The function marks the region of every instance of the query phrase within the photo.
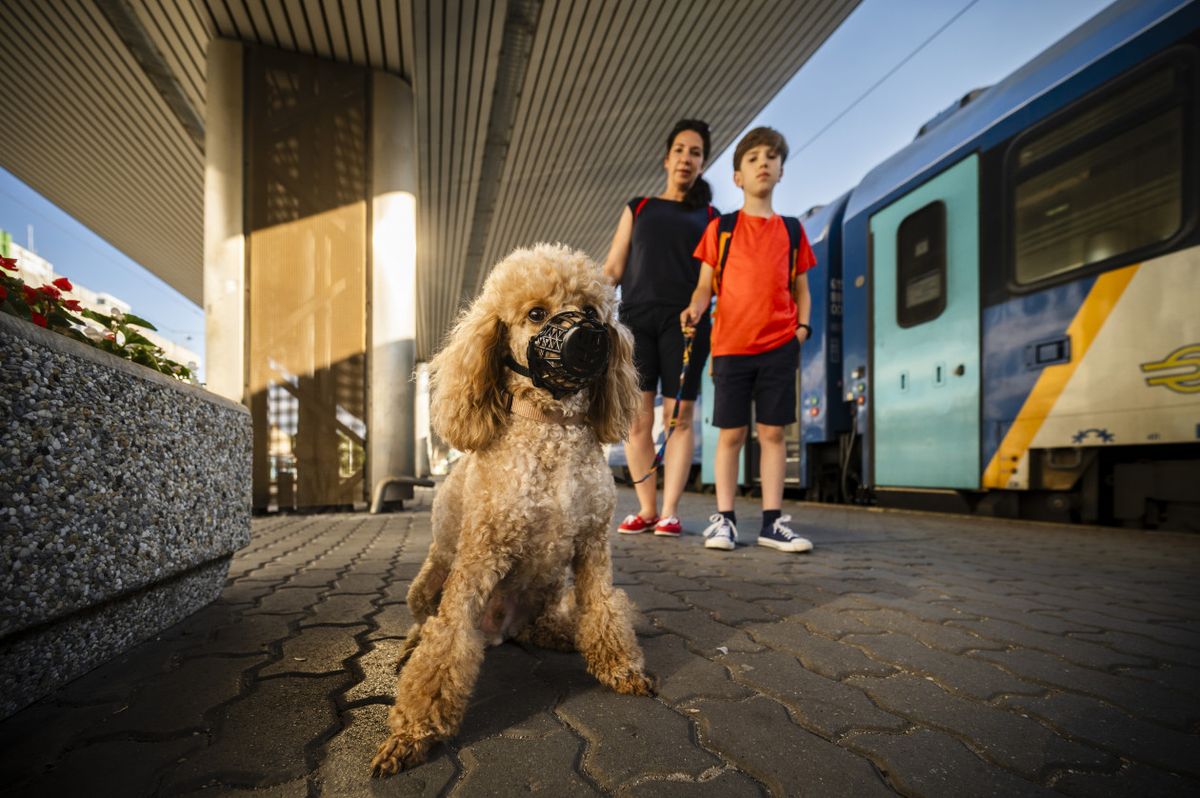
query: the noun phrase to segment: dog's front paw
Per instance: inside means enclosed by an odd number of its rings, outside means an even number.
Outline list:
[[[650,677],[639,671],[630,670],[614,674],[607,682],[609,687],[618,693],[628,695],[651,696],[655,694],[654,685]]]
[[[382,777],[393,775],[401,770],[421,764],[425,761],[431,745],[430,739],[412,740],[393,733],[381,746],[371,762],[373,776]]]

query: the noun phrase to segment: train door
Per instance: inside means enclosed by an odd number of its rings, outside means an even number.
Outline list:
[[[878,486],[978,489],[980,482],[980,374],[978,200],[978,157],[973,155],[871,216],[872,339],[874,482]]]

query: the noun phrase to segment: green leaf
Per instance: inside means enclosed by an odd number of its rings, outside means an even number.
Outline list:
[[[124,313],[124,322],[127,324],[133,324],[152,331],[157,331],[156,327],[145,319],[130,313]]]

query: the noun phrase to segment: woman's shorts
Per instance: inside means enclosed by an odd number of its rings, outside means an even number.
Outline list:
[[[772,350],[758,354],[718,356],[713,358],[714,402],[713,425],[719,428],[737,428],[749,425],[751,404],[753,400],[755,422],[776,426],[786,426],[795,422],[797,409],[796,374],[799,365],[800,343],[793,335],[791,340]]]
[[[679,391],[679,380],[685,343],[680,324],[680,315],[683,309],[656,305],[637,305],[630,307],[621,306],[619,320],[631,330],[634,340],[634,362],[638,375],[640,389],[645,392],[655,392],[661,382],[662,396],[673,400]],[[692,402],[698,395],[703,371],[710,349],[710,320],[707,312],[697,326],[681,397]]]

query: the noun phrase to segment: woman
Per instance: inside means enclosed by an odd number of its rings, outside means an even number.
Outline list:
[[[635,480],[647,473],[653,465],[656,449],[652,434],[655,395],[661,382],[664,425],[673,415],[677,395],[680,399],[676,426],[668,441],[663,464],[663,502],[661,519],[658,514],[656,481],[652,476],[635,486],[640,505],[638,513],[624,518],[617,531],[631,535],[653,528],[656,535],[679,536],[682,530],[677,514],[678,503],[689,474],[694,447],[692,415],[709,346],[710,325],[707,312],[697,326],[681,394],[679,380],[685,346],[678,315],[688,305],[699,274],[699,263],[691,256],[710,220],[718,215],[710,203],[712,191],[700,175],[709,154],[710,138],[707,123],[686,119],[676,123],[667,139],[667,150],[663,162],[666,186],[657,197],[632,199],[623,210],[603,269],[608,280],[621,288],[620,320],[633,332],[635,343],[634,357],[643,404],[624,447],[629,469]]]

